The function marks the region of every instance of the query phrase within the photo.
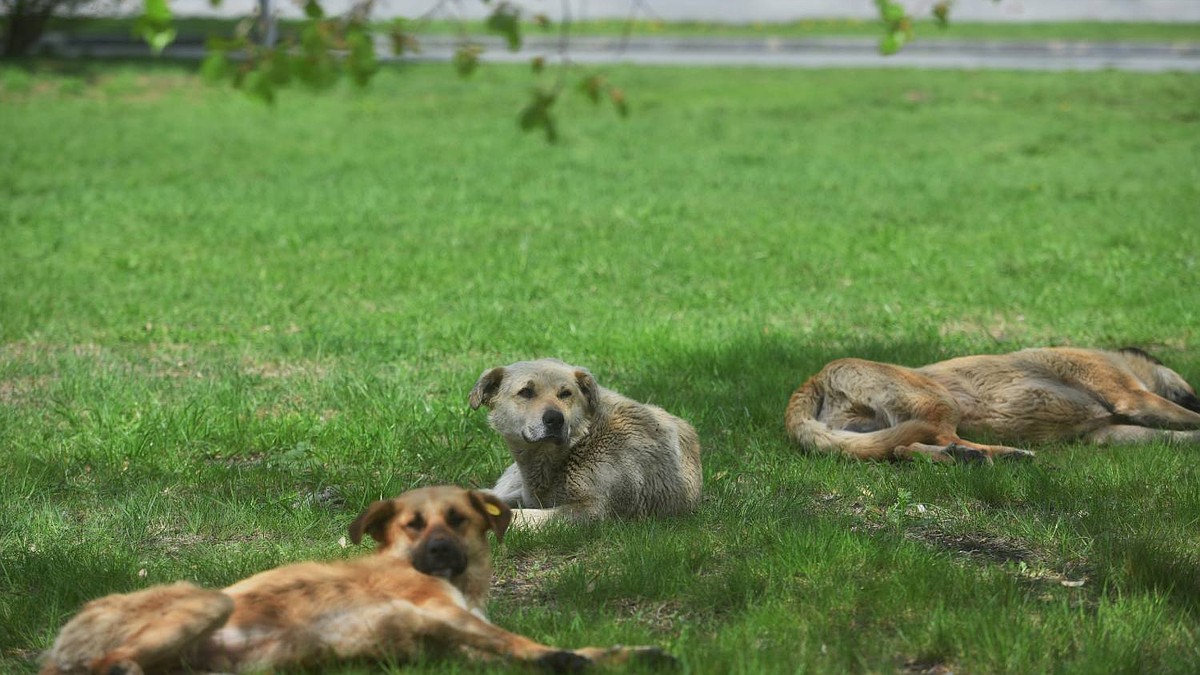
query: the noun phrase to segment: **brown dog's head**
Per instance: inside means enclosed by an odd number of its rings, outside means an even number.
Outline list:
[[[457,584],[460,576],[485,569],[490,575],[490,551],[486,536],[490,529],[501,541],[512,517],[510,508],[490,493],[449,486],[414,489],[393,499],[376,501],[352,522],[349,529],[351,541],[356,544],[360,543],[365,533],[377,541],[379,553],[406,558],[419,572],[448,579]]]
[[[599,386],[586,369],[570,365],[556,359],[516,362],[508,366],[492,368],[482,374],[469,396],[469,404],[473,410],[485,405],[490,408],[489,421],[492,427],[508,441],[510,446],[526,447],[544,443],[568,447],[586,434],[589,421],[599,401]]]

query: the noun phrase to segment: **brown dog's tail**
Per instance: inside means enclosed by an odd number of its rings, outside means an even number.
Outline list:
[[[794,393],[789,401],[785,415],[786,428],[792,439],[805,448],[828,452],[838,452],[854,458],[880,460],[891,459],[896,448],[916,443],[938,443],[940,439],[936,428],[926,421],[913,419],[900,422],[894,426],[868,431],[857,431],[833,428],[819,418],[825,395],[820,385],[813,380],[809,380]]]

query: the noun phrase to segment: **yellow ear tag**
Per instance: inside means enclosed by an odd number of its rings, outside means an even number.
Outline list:
[[[489,503],[485,505],[485,509],[487,513],[493,516],[499,516],[501,513],[501,509],[494,504]]]

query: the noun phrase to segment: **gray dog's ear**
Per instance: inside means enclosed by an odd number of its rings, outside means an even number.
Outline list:
[[[386,544],[385,525],[396,514],[396,507],[393,500],[380,500],[373,503],[356,518],[349,526],[350,540],[356,545],[361,542],[364,532],[381,544]]]
[[[477,409],[482,405],[490,405],[498,390],[505,371],[504,367],[495,367],[483,373],[470,393],[468,400],[471,409]]]
[[[585,369],[581,368],[575,370],[576,382],[587,402],[588,410],[592,411],[599,405],[599,387],[591,373]]]

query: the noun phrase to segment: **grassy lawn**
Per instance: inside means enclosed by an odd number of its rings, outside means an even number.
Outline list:
[[[1200,661],[1200,448],[1097,449],[1073,445],[1041,447],[1036,463],[989,467],[864,464],[802,454],[785,440],[781,415],[790,391],[828,360],[848,354],[906,363],[1044,344],[1147,347],[1195,384],[1200,376],[1200,76],[1181,74],[619,69],[610,74],[629,94],[633,115],[623,121],[573,95],[563,102],[563,141],[555,148],[516,131],[515,115],[529,93],[526,69],[489,67],[464,83],[440,65],[384,71],[366,92],[286,93],[272,110],[171,65],[0,68],[0,563],[0,672],[29,673],[63,621],[87,598],[182,578],[219,586],[285,561],[359,554],[338,544],[350,520],[372,499],[435,482],[487,487],[507,463],[506,450],[465,396],[484,368],[544,354],[589,366],[602,384],[692,420],[704,441],[706,499],[690,518],[514,533],[495,549],[497,586],[490,613],[496,623],[557,645],[660,643],[682,659],[686,673],[833,672],[1196,672]],[[419,663],[414,672],[482,672],[470,663]]]

